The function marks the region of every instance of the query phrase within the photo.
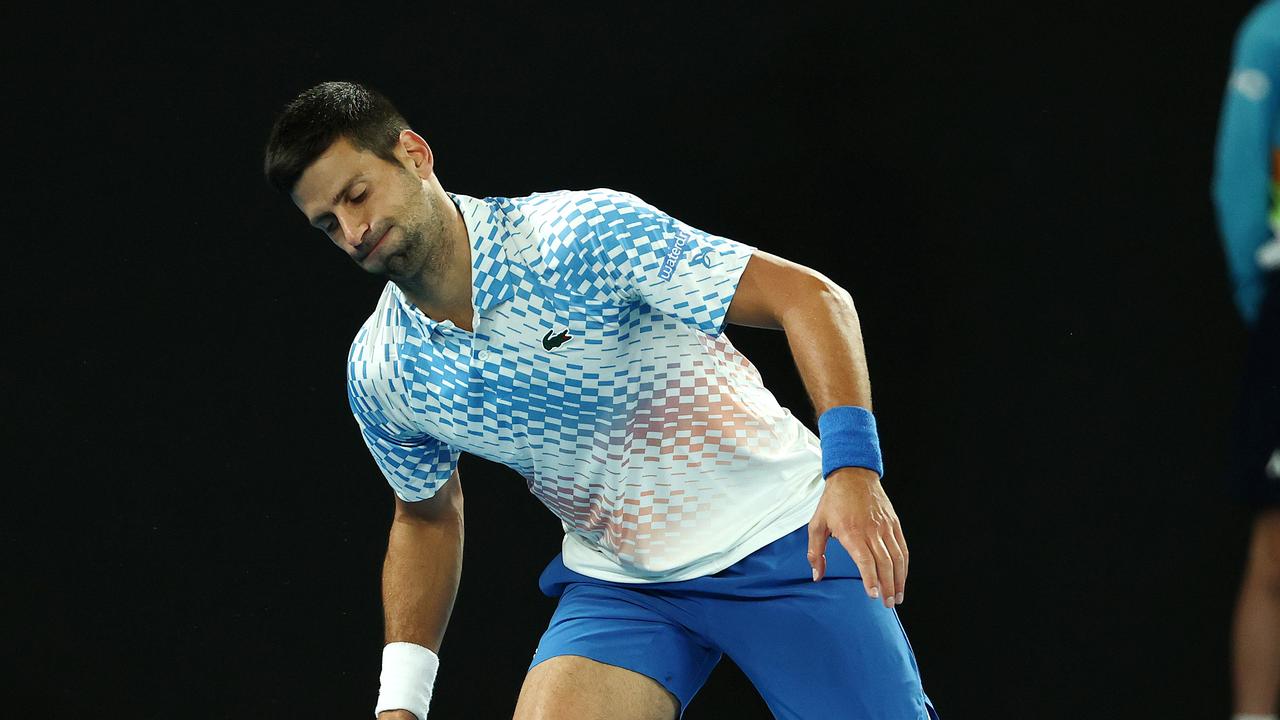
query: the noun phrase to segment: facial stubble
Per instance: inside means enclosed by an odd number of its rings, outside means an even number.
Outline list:
[[[412,285],[429,283],[431,279],[440,275],[448,265],[453,252],[452,244],[448,242],[445,218],[448,212],[455,212],[451,202],[446,203],[435,193],[429,192],[425,183],[415,175],[410,175],[416,188],[411,188],[406,203],[396,213],[398,220],[396,224],[402,235],[401,248],[384,261],[381,274],[397,282]]]

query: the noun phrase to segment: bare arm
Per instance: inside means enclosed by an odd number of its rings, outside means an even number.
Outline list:
[[[818,272],[768,253],[756,250],[743,274],[727,315],[728,323],[785,331],[792,354],[817,415],[834,406],[855,405],[871,410],[871,392],[859,320],[849,293]]]
[[[859,321],[850,294],[821,274],[779,257],[757,250],[744,270],[726,319],[730,323],[783,330],[817,415],[835,406],[854,405],[871,410],[871,392]],[[824,576],[826,538],[835,536],[859,566],[867,593],[889,606],[902,602],[908,568],[908,552],[901,525],[875,471],[857,467],[838,468],[827,477],[823,497],[810,524],[809,560],[816,581]]]
[[[386,642],[408,642],[417,644],[439,653],[459,585],[462,565],[464,529],[463,516],[463,496],[457,470],[431,499],[408,504],[396,498],[395,514],[390,531],[382,579],[385,637]]]
[[[383,570],[382,585],[385,642],[413,642],[439,654],[459,585],[462,565],[464,529],[463,514],[463,497],[459,475],[456,469],[447,483],[430,499],[408,504],[397,497]],[[403,709],[383,711],[378,720],[423,720]]]

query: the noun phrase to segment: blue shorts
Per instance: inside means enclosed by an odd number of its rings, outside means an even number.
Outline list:
[[[529,668],[558,655],[576,655],[640,673],[656,680],[679,700],[682,714],[724,653],[728,655],[753,683],[777,719],[850,718],[897,720],[938,719],[923,689],[914,656],[896,612],[866,595],[855,563],[834,537],[827,542],[827,577],[814,584],[807,558],[807,524],[718,573],[682,582],[626,584],[593,579],[567,569],[558,555],[543,572],[538,583],[544,595],[561,598]]]

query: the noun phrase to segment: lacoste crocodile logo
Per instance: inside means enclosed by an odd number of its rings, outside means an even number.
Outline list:
[[[543,348],[549,351],[554,350],[568,341],[572,339],[567,329],[553,336],[553,330],[547,331],[542,340]]]

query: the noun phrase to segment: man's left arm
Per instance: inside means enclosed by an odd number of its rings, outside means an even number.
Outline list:
[[[871,411],[871,392],[858,317],[849,293],[818,272],[776,256],[756,250],[744,270],[727,313],[727,323],[784,331],[800,374],[818,416],[837,406],[854,406]],[[829,473],[819,506],[809,525],[808,558],[817,581],[825,575],[825,546],[832,535],[842,544],[859,567],[867,594],[891,607],[902,602],[908,567],[908,551],[901,525],[875,471],[861,467],[842,467]]]

